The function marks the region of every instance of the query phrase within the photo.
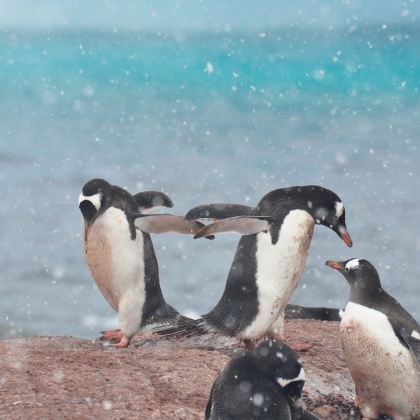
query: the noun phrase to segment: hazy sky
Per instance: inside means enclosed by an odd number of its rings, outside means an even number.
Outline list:
[[[341,26],[349,23],[356,24],[376,23],[385,24],[395,23],[400,24],[418,22],[420,15],[420,0],[264,0],[259,1],[251,0],[153,0],[147,1],[116,0],[0,0],[0,28],[17,28],[113,28],[144,31],[205,30],[241,30],[254,31],[287,26],[293,24],[301,26],[314,25],[322,27]]]

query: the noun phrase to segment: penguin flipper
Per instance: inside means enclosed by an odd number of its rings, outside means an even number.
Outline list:
[[[217,220],[230,218],[240,216],[252,216],[254,213],[254,208],[249,206],[234,204],[215,203],[211,204],[198,206],[188,211],[188,212],[185,216],[185,220],[205,219],[209,220]]]
[[[173,203],[169,196],[164,193],[157,191],[145,191],[136,194],[133,196],[140,210],[145,210],[150,209],[156,207],[160,207],[162,206],[172,208],[174,204]]]
[[[211,416],[212,407],[213,401],[212,403],[213,395],[214,385],[215,387],[214,383],[213,385],[210,394],[208,402],[206,406],[205,415],[205,420],[210,420]]]
[[[132,214],[131,216],[134,220],[135,228],[143,232],[159,234],[169,232],[176,232],[184,234],[197,234],[204,226],[203,224],[197,221],[187,221],[181,216],[169,214]],[[210,239],[214,238],[209,235],[205,235]]]
[[[417,362],[417,364],[420,368],[420,328],[416,329],[408,329],[404,327],[400,327],[396,332],[398,336],[409,349],[411,351]]]
[[[205,226],[195,234],[194,239],[205,237],[218,233],[232,231],[242,235],[249,235],[269,230],[270,226],[271,218],[267,216],[239,216],[220,220]]]

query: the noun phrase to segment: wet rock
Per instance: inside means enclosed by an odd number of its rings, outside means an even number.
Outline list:
[[[0,340],[0,404],[3,418],[89,418],[93,417],[108,418],[173,419],[202,419],[212,384],[216,376],[232,356],[244,351],[244,347],[235,339],[212,335],[187,339],[166,339],[157,337],[151,332],[145,332],[135,338],[128,349],[115,349],[102,346],[100,342],[68,337],[31,337],[18,339]],[[324,419],[345,418],[359,419],[353,403],[354,389],[350,374],[346,368],[338,336],[338,323],[301,320],[291,320],[286,323],[286,340],[291,345],[305,342],[315,344],[312,348],[302,353],[307,379],[304,396],[307,407]]]

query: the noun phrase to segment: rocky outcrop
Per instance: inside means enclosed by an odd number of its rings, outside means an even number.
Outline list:
[[[114,349],[102,346],[100,342],[68,337],[32,337],[0,341],[0,418],[83,418],[198,419],[202,418],[212,384],[216,376],[233,355],[244,350],[237,340],[213,335],[188,339],[168,339],[156,337],[152,332],[145,332],[134,339],[128,349]],[[353,403],[354,389],[350,374],[346,367],[338,337],[338,323],[303,320],[291,320],[286,323],[287,342],[292,345],[298,342],[309,342],[315,345],[302,354],[307,378],[304,395],[307,407],[322,418],[329,419],[359,418]]]

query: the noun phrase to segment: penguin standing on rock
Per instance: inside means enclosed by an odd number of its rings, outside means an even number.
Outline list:
[[[183,318],[176,310],[165,302],[160,286],[157,260],[149,233],[160,233],[172,231],[188,234],[195,234],[203,225],[194,221],[190,222],[181,217],[167,214],[142,214],[143,210],[159,206],[172,207],[173,203],[168,196],[160,192],[150,191],[139,193],[133,196],[124,189],[110,184],[102,179],[94,179],[85,184],[79,198],[79,207],[84,219],[84,246],[86,260],[96,284],[112,308],[118,312],[120,329],[104,331],[102,339],[111,341],[113,347],[127,347],[133,335],[143,326],[150,323],[169,323]]]
[[[337,233],[348,246],[353,245],[346,228],[344,205],[338,196],[330,190],[317,186],[301,186],[274,190],[263,197],[256,208],[231,204],[214,204],[199,206],[189,211],[185,217],[189,221],[201,219],[220,219],[201,229],[194,237],[197,238],[228,231],[234,231],[242,235],[228,277],[223,296],[213,310],[198,320],[180,320],[176,326],[160,329],[157,334],[193,336],[211,332],[216,332],[243,339],[247,347],[252,347],[255,341],[265,336],[282,339],[284,311],[304,269],[315,223],[328,227]]]
[[[353,259],[342,262],[328,261],[325,263],[343,274],[350,286],[350,297],[345,309],[341,314],[340,333],[346,361],[355,383],[356,393],[356,403],[365,419],[375,419],[385,416],[398,420],[420,419],[420,326],[412,316],[391,296],[382,288],[379,276],[374,266],[365,259]]]
[[[305,374],[300,360],[291,348],[280,342],[269,340],[261,343],[254,349],[244,355],[237,356],[231,360],[213,384],[205,415],[205,420],[299,420],[314,420],[318,418],[302,408],[301,396],[305,378]]]

